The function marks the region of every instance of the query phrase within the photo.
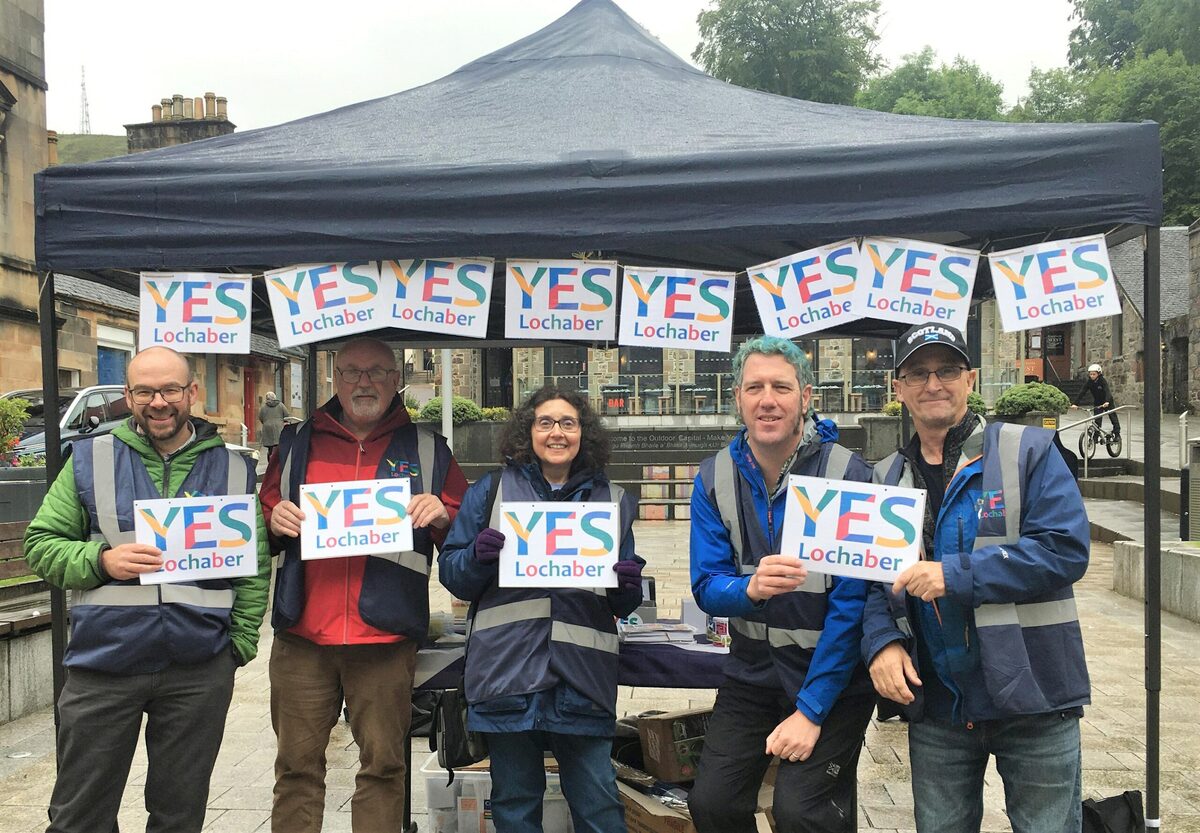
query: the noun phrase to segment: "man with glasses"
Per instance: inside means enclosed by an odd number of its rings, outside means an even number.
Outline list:
[[[71,457],[50,488],[25,537],[26,559],[36,574],[53,585],[78,592],[71,613],[72,632],[63,661],[68,676],[58,701],[58,776],[49,807],[50,833],[104,833],[113,830],[145,712],[147,764],[145,795],[149,830],[200,831],[204,822],[210,778],[221,742],[236,669],[254,658],[266,604],[270,558],[265,527],[259,516],[257,573],[249,577],[141,586],[139,576],[161,569],[164,555],[157,547],[134,540],[134,500],[255,493],[255,471],[242,456],[225,448],[212,423],[189,416],[199,391],[185,358],[169,348],[151,347],[135,356],[128,367],[125,397],[133,416],[109,435],[75,441]]]
[[[325,799],[326,747],[344,696],[360,760],[351,806],[354,831],[394,830],[404,810],[406,764],[403,744],[408,733],[416,651],[428,628],[428,581],[434,544],[441,546],[466,490],[466,480],[443,438],[413,425],[397,389],[399,377],[392,349],[378,340],[360,337],[345,344],[335,357],[336,395],[303,424],[286,426],[263,479],[261,498],[274,545],[285,552],[277,577],[272,623],[275,633],[270,662],[272,723],[278,740],[271,828],[278,833],[308,833],[321,830]],[[298,504],[301,484],[393,478],[410,477],[412,496],[408,509],[414,528],[414,551],[301,561],[299,537],[303,513]]]
[[[774,755],[782,759],[775,783],[773,814],[779,833],[849,833],[857,829],[856,767],[875,698],[858,652],[867,582],[807,573],[799,557],[779,553],[788,479],[792,474],[852,481],[869,481],[872,471],[862,458],[837,444],[837,426],[810,413],[813,373],[802,351],[789,340],[764,335],[745,342],[733,358],[735,411],[745,427],[725,449],[702,463],[691,497],[691,585],[699,607],[712,615],[730,617],[731,650],[709,725],[689,808],[699,833],[753,833],[760,785]]]
[[[981,829],[984,773],[991,755],[1003,780],[1008,816],[1015,833],[1078,833],[1081,823],[1080,715],[1091,694],[1072,586],[1088,568],[1089,528],[1080,493],[1050,430],[1000,423],[988,425],[966,407],[975,382],[962,333],[946,325],[932,324],[912,327],[898,342],[894,391],[911,415],[916,434],[907,446],[875,466],[877,482],[926,489],[922,558],[891,585],[873,584],[863,615],[863,653],[877,691],[910,720],[909,741],[916,823],[919,833],[969,833]]]

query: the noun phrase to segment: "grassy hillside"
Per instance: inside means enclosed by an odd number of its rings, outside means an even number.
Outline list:
[[[79,164],[127,154],[127,140],[125,136],[107,135],[59,134],[58,141],[58,156],[60,164]]]

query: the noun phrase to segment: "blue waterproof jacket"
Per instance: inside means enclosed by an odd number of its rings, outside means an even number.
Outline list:
[[[480,564],[474,556],[475,536],[488,525],[494,528],[500,501],[614,502],[624,493],[610,485],[603,472],[578,472],[559,490],[553,492],[536,464],[510,464],[501,471],[487,474],[469,488],[438,560],[441,583],[457,597],[471,602],[472,629],[467,649],[465,687],[469,703],[468,726],[475,731],[511,732],[535,729],[575,734],[610,735],[614,731],[618,645],[614,617],[626,616],[641,603],[641,589],[502,588],[497,585],[498,564]],[[619,558],[646,563],[635,554],[632,527],[637,502],[626,493],[620,501],[621,527]],[[493,478],[502,477],[495,507],[487,506]]]
[[[855,677],[857,688],[870,689],[859,659],[861,620],[867,585],[865,581],[812,574],[808,583],[820,582],[815,593],[798,592],[756,603],[746,595],[758,559],[779,552],[786,498],[786,487],[768,497],[768,487],[752,453],[744,429],[733,440],[728,449],[740,475],[735,487],[745,540],[743,561],[753,559],[751,564],[741,563],[706,476],[724,455],[706,460],[696,479],[691,502],[691,577],[693,594],[699,606],[711,615],[731,617],[732,654],[725,668],[728,677],[753,685],[782,688],[795,698],[797,709],[819,725]],[[837,437],[836,427],[826,419],[811,427],[792,467],[791,474],[823,477]],[[844,479],[862,482],[871,480],[871,467],[855,453],[846,466]],[[807,632],[813,636],[809,644],[772,637]]]
[[[1054,433],[1043,429],[998,423],[985,427],[982,417],[961,448],[955,473],[948,483],[935,526],[933,559],[943,564],[946,593],[935,605],[903,594],[895,598],[888,587],[873,583],[864,613],[863,659],[868,663],[889,643],[901,641],[917,660],[909,622],[915,617],[939,678],[954,696],[953,720],[962,723],[1075,708],[1090,702],[1090,687],[1072,585],[1086,572],[1089,554],[1089,526],[1079,489],[1059,451],[1053,446]],[[916,437],[909,447],[876,464],[876,482],[912,486],[912,461],[920,449]],[[913,720],[921,719],[920,699],[904,712]]]

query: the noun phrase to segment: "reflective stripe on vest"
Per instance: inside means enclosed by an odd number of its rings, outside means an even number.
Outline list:
[[[771,626],[768,633],[768,640],[770,645],[775,648],[799,647],[810,650],[815,648],[822,633],[822,630],[801,629],[785,629]]]
[[[615,655],[619,653],[619,638],[616,634],[608,633],[576,624],[554,621],[551,627],[551,640],[559,642],[569,643],[581,647],[608,652]]]
[[[232,609],[235,592],[231,589],[209,589],[183,584],[165,583],[161,585],[106,585],[78,592],[75,605],[97,605],[126,607],[143,606],[154,606],[160,604],[182,604],[215,609]]]

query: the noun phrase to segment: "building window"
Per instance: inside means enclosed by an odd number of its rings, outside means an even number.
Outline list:
[[[1114,316],[1111,318],[1112,324],[1112,345],[1111,349],[1113,358],[1118,358],[1124,355],[1123,344],[1123,316]]]
[[[97,380],[99,384],[124,384],[126,380],[126,368],[135,351],[135,337],[134,332],[104,325],[97,325]]]
[[[555,346],[544,348],[544,367],[545,383],[554,385],[564,390],[588,390],[587,368],[588,352],[586,346]]]
[[[207,354],[205,358],[205,411],[210,414],[219,413],[219,392],[220,384],[218,364],[218,357],[214,354]]]

